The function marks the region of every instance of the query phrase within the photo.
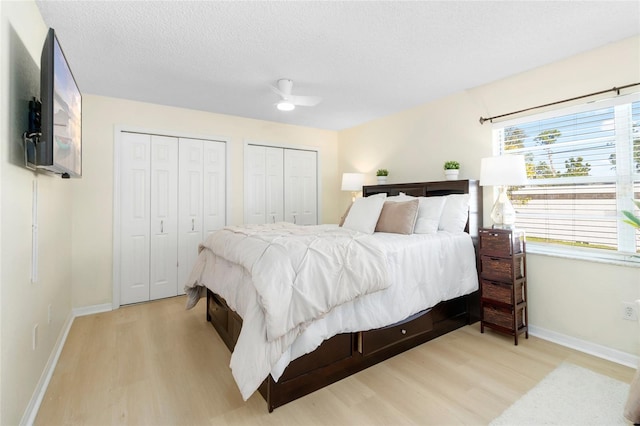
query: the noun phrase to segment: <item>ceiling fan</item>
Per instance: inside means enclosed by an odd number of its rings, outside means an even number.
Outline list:
[[[271,86],[272,90],[282,98],[276,105],[279,110],[286,111],[291,111],[297,106],[314,106],[321,102],[322,98],[318,96],[291,95],[293,81],[289,79],[280,79],[277,83],[278,87]]]

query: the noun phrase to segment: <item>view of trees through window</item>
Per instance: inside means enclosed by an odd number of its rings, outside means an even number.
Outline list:
[[[550,117],[547,113],[543,118],[494,126],[494,134],[501,156],[515,153],[524,155],[529,183],[524,186],[509,188],[509,196],[517,212],[517,227],[526,229],[528,241],[629,252],[640,252],[640,237],[633,228],[621,221],[621,210],[634,210],[633,199],[640,199],[640,101],[637,95],[629,101],[611,101],[605,106],[596,102],[578,112],[559,112]]]

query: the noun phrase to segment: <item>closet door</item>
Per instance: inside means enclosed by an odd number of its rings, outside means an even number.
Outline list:
[[[245,156],[245,223],[258,224],[272,223],[283,221],[284,217],[283,195],[284,191],[283,185],[284,173],[283,169],[284,155],[282,148],[278,148],[253,145],[247,145]]]
[[[265,147],[265,206],[266,222],[271,223],[280,222],[284,220],[284,186],[283,188],[284,174],[283,166],[284,162],[284,149],[271,147]]]
[[[309,151],[290,149],[286,149],[284,153],[284,207],[285,211],[284,220],[290,222],[301,225],[317,225],[317,153],[313,151]]]
[[[178,185],[179,189],[178,248],[178,294],[184,294],[184,286],[195,263],[198,255],[198,246],[212,233],[226,225],[226,146],[224,142],[193,139],[179,138],[179,162]]]
[[[178,294],[184,294],[184,285],[198,254],[198,244],[202,241],[203,229],[203,145],[202,140],[179,138],[179,207],[178,278]]]
[[[121,226],[120,239],[120,298],[122,304],[134,303],[149,300],[150,250],[150,176],[151,160],[150,155],[151,137],[147,135],[131,133],[122,133],[122,141],[120,161],[121,168],[120,193],[120,222]]]
[[[119,147],[118,199],[120,203],[120,244],[114,247],[114,257],[118,256],[119,269],[114,273],[119,279],[120,304],[127,304],[184,294],[184,285],[198,256],[198,246],[209,234],[226,225],[226,142],[210,141],[122,132]]]
[[[266,220],[266,194],[264,189],[266,180],[266,146],[245,145],[245,172],[244,176],[245,182],[245,194],[244,201],[245,205],[244,212],[244,222],[248,224],[264,224]]]
[[[203,165],[203,231],[202,240],[204,240],[211,234],[226,225],[226,143],[217,141],[202,141],[203,145],[204,160]]]
[[[150,234],[150,278],[149,299],[153,300],[177,295],[178,284],[177,275],[178,187],[178,140],[174,138],[154,135],[151,139],[151,159]]]

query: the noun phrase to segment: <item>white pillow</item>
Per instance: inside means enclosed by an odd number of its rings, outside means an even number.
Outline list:
[[[444,196],[435,196],[431,197],[419,197],[419,202],[418,217],[417,217],[414,229],[414,233],[419,234],[432,234],[437,232],[440,220],[442,214],[446,199]]]
[[[349,211],[343,225],[344,228],[350,229],[370,234],[374,232],[377,223],[386,198],[386,193],[382,193],[363,198],[356,198]]]
[[[469,203],[469,194],[454,194],[445,196],[445,204],[439,222],[438,229],[450,232],[463,232],[468,219]]]

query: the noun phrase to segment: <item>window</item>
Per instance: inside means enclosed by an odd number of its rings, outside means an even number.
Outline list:
[[[622,222],[622,211],[627,210],[639,214],[632,201],[640,198],[640,94],[634,94],[511,121],[494,124],[494,142],[499,154],[519,153],[525,155],[528,185],[509,188],[509,195],[517,212],[517,227],[526,230],[528,243],[533,251],[572,254],[592,258],[600,257],[628,262],[640,262],[640,232]]]

